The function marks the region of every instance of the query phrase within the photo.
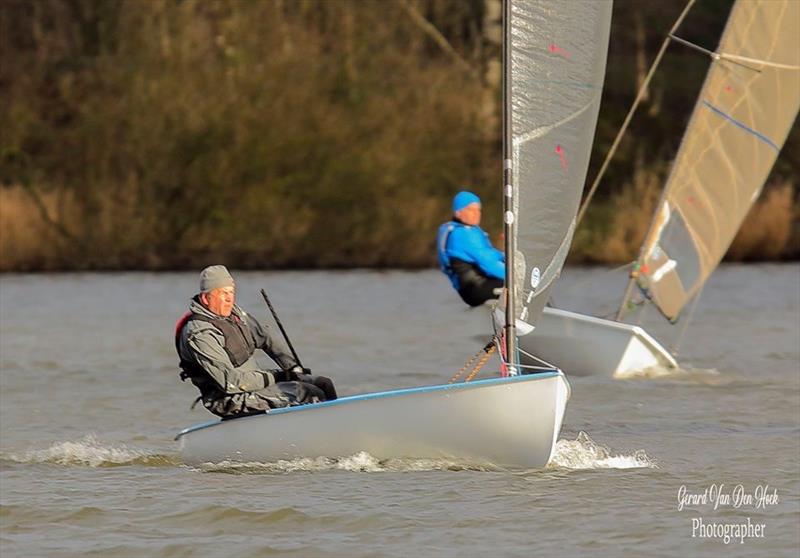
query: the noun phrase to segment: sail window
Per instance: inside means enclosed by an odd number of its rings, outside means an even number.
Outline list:
[[[694,241],[679,210],[675,209],[671,213],[670,218],[663,229],[659,243],[661,248],[671,259],[679,263],[675,266],[675,271],[685,291],[689,292],[694,284],[701,278],[700,258]]]

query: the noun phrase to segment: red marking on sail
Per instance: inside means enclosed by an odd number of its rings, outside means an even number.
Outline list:
[[[555,44],[555,43],[551,43],[548,48],[548,51],[554,54],[556,54],[568,59],[570,58],[570,54],[566,51]]]
[[[568,164],[566,159],[564,150],[560,144],[556,146],[555,151],[559,156],[561,166],[564,171],[568,170]]]

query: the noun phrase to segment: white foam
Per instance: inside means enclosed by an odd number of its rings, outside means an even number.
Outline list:
[[[618,379],[651,378],[668,378],[691,382],[712,384],[724,382],[718,370],[711,368],[707,369],[699,368],[676,368],[660,366],[654,366],[639,370],[633,370],[620,374],[614,375]]]
[[[619,469],[642,468],[657,468],[655,462],[647,456],[644,450],[638,450],[630,455],[613,455],[610,449],[594,442],[586,433],[581,431],[575,440],[559,440],[547,468],[586,469]]]
[[[682,374],[681,369],[663,366],[654,366],[642,369],[634,369],[615,374],[615,378],[620,379],[645,378],[657,378]]]
[[[366,452],[360,452],[350,456],[341,458],[320,457],[312,458],[299,458],[291,460],[281,460],[269,463],[251,462],[245,463],[226,461],[215,463],[205,463],[197,468],[209,472],[248,473],[284,473],[301,471],[310,472],[337,470],[374,473],[385,472],[417,471],[458,470],[493,470],[489,467],[481,466],[476,464],[444,459],[396,459],[380,460]]]
[[[47,449],[30,450],[22,453],[13,453],[7,456],[8,459],[21,463],[48,463],[66,465],[82,465],[92,467],[114,466],[134,464],[142,464],[171,461],[165,456],[159,456],[143,450],[130,449],[124,445],[115,446],[103,444],[93,435],[88,435],[77,441],[70,441],[54,443]]]
[[[413,472],[450,470],[495,471],[503,469],[490,465],[443,459],[396,459],[380,460],[366,452],[360,452],[350,456],[341,458],[320,457],[283,460],[268,463],[254,462],[245,463],[229,461],[202,464],[198,469],[208,472],[219,472],[237,474],[253,473],[258,474],[329,471],[338,470],[373,473],[409,471]],[[611,469],[658,468],[655,463],[642,449],[629,454],[613,454],[608,448],[596,443],[584,432],[580,432],[575,440],[559,440],[548,465],[549,469]]]

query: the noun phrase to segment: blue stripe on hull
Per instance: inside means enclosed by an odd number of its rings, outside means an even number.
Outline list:
[[[544,379],[558,376],[561,372],[554,370],[535,374],[498,378],[494,378],[465,382],[408,388],[343,397],[333,401],[273,409],[266,414],[253,415],[231,420],[244,420],[248,418],[256,418],[274,415],[300,412],[306,410],[348,404],[360,401],[402,396],[405,395],[474,388],[488,385],[519,382]],[[181,431],[175,438],[176,440],[185,434],[231,421],[214,420],[192,426]]]

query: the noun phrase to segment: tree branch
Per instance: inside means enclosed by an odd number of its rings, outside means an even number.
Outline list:
[[[477,75],[475,71],[470,65],[452,46],[436,27],[432,24],[407,0],[399,0],[406,12],[414,23],[427,35],[463,69],[473,76]]]
[[[79,245],[81,244],[80,240],[61,223],[51,217],[40,195],[28,180],[22,180],[21,184],[24,190],[29,196],[38,210],[40,216],[45,223],[59,233],[62,237]]]

